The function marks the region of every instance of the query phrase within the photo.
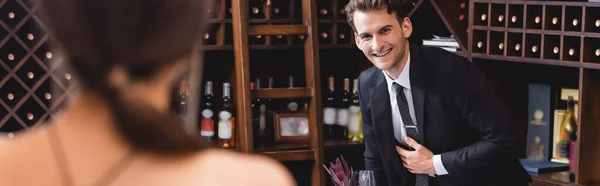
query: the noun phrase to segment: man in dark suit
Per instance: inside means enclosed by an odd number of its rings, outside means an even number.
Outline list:
[[[409,43],[407,39],[412,33],[411,21],[406,15],[410,8],[405,4],[388,0],[351,0],[346,7],[348,20],[355,32],[356,45],[374,65],[360,74],[358,86],[360,104],[363,117],[363,126],[366,168],[375,172],[377,185],[404,186],[429,186],[433,185],[452,186],[458,185],[471,186],[525,186],[531,182],[531,178],[519,162],[517,155],[524,141],[515,127],[511,125],[509,115],[498,98],[491,91],[483,74],[465,58],[435,47],[420,47]]]

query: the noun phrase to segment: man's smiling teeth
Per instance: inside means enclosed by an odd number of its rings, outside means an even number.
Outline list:
[[[391,49],[388,50],[383,53],[379,54],[372,54],[377,57],[381,57],[385,56],[391,52]]]

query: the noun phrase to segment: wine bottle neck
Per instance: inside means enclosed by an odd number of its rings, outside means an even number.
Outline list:
[[[205,85],[205,95],[211,95],[213,94],[212,89],[212,81],[207,81]]]
[[[223,86],[223,98],[229,98],[230,96],[230,84],[228,83],[224,83]]]

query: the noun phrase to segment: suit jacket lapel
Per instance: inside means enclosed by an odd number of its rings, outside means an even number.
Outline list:
[[[424,123],[425,125],[424,118],[424,109],[425,105],[424,104],[426,89],[425,79],[425,75],[423,71],[423,65],[419,56],[420,50],[417,46],[410,44],[410,54],[411,58],[410,67],[410,76],[411,90],[417,123],[418,128],[419,132],[419,136],[421,139],[422,145],[425,145],[425,136]]]
[[[390,101],[390,97],[385,79],[382,72],[380,72],[375,75],[374,82],[376,86],[370,89],[370,93],[373,125],[380,149],[382,150],[381,154],[383,158],[383,162],[384,166],[390,167],[396,171],[400,175],[405,175],[404,169],[401,168],[402,165],[398,154],[395,149],[396,144],[395,141],[394,134]],[[394,183],[397,178],[389,178],[390,184]],[[404,182],[407,180],[403,179],[401,180]]]

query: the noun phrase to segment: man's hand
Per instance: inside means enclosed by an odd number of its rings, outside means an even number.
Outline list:
[[[430,150],[423,146],[419,144],[413,139],[409,137],[405,137],[405,142],[416,151],[409,151],[397,146],[396,147],[397,152],[400,154],[404,166],[411,172],[417,174],[436,174],[436,172],[433,163],[433,154]]]

